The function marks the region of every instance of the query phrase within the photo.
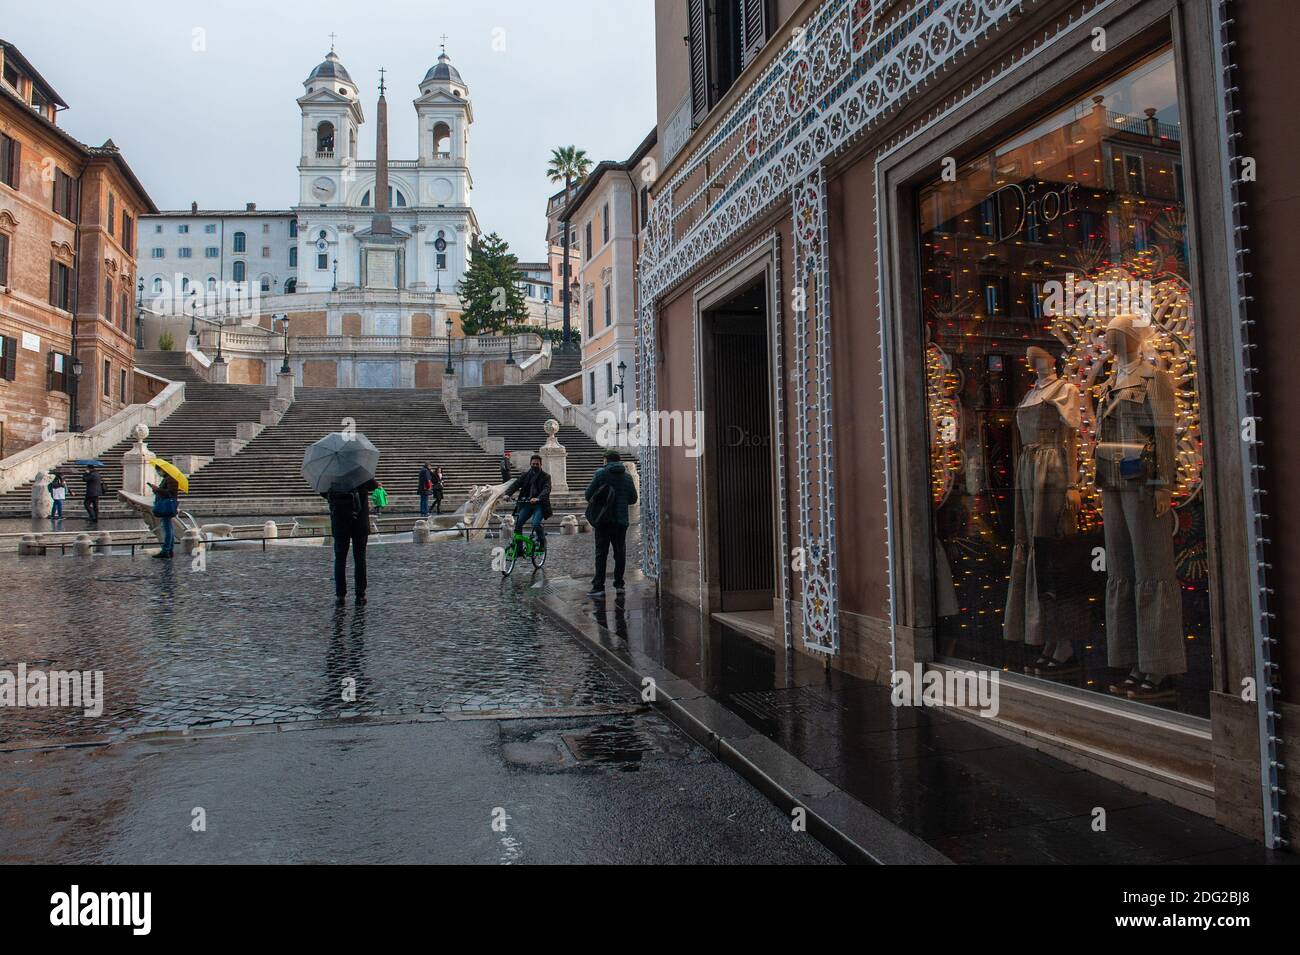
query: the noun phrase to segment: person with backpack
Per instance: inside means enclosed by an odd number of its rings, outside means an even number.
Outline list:
[[[51,481],[47,486],[52,498],[52,505],[51,520],[61,520],[63,516],[63,507],[67,494],[67,485],[59,471],[55,470]]]
[[[355,604],[363,607],[367,601],[366,548],[370,531],[369,501],[371,493],[380,485],[372,478],[349,492],[331,491],[322,494],[329,504],[331,531],[334,547],[334,572],[336,595],[335,607],[344,606],[347,593],[347,558],[350,547],[352,551],[355,582]]]
[[[427,462],[421,465],[418,480],[418,489],[421,517],[426,517],[430,514],[429,501],[433,487],[434,473]]]
[[[617,591],[625,589],[626,537],[629,521],[629,506],[636,503],[638,498],[634,482],[617,451],[612,449],[605,452],[606,465],[596,472],[583,495],[587,501],[586,518],[593,528],[595,543],[595,573],[588,596],[604,597],[607,559],[612,547],[614,558],[614,586]]]

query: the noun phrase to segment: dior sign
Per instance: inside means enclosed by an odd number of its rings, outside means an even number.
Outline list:
[[[1018,184],[1008,184],[996,190],[988,197],[994,201],[997,212],[996,219],[997,241],[1001,242],[1014,237],[1022,232],[1031,218],[1042,223],[1050,223],[1069,212],[1076,211],[1075,196],[1079,187],[1077,183],[1066,184],[1059,188],[1043,188],[1046,183],[1036,182],[1022,186]]]

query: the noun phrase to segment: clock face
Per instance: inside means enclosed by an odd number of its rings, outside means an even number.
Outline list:
[[[332,197],[335,193],[336,187],[334,181],[328,177],[323,176],[315,179],[311,185],[311,190],[314,197],[322,200],[326,200]]]

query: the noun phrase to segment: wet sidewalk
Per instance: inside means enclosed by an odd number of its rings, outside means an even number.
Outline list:
[[[598,600],[586,597],[585,579],[552,579],[537,599],[541,608],[615,666],[635,686],[654,680],[655,705],[789,812],[802,806],[811,831],[846,859],[886,863],[1049,864],[1291,864],[1295,856],[1270,852],[1198,815],[1090,773],[938,709],[892,705],[889,689],[824,667],[804,654],[788,654],[701,616],[696,610],[669,596],[657,597],[653,583],[630,574],[628,592]],[[1105,831],[1094,829],[1097,808],[1105,810]]]

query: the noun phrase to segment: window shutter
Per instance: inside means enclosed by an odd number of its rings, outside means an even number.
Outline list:
[[[771,25],[770,0],[742,0],[742,68],[752,62],[762,49],[770,35]]]
[[[709,0],[687,0],[688,5],[690,80],[693,124],[697,124],[707,112],[710,105],[708,101],[707,26],[707,15],[706,6]]]
[[[4,377],[11,381],[16,380],[16,361],[18,342],[17,338],[13,337],[4,337],[4,354],[3,358],[4,366]]]
[[[56,306],[59,304],[56,297],[56,268],[57,264],[55,260],[51,260],[50,265],[49,290],[49,304]]]

